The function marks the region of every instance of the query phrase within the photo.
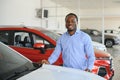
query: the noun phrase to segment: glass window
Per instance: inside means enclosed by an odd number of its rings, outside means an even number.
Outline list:
[[[45,47],[48,48],[54,48],[55,46],[51,44],[51,43],[39,36],[32,34],[33,39],[34,43],[41,43],[45,44]]]
[[[10,48],[1,43],[0,44],[0,80],[2,76],[4,78],[5,78],[9,76],[12,76],[16,73],[14,72],[19,72],[27,70],[26,69],[27,67],[28,70],[33,68],[33,65],[30,63],[32,62],[30,62],[26,59],[18,54],[17,52]]]
[[[9,44],[9,32],[7,31],[1,31],[0,34],[0,41],[6,44]]]
[[[60,36],[60,35],[51,31],[44,31],[46,30],[42,31],[43,33],[56,41],[57,41]]]
[[[14,39],[14,44],[15,46],[26,47],[32,47],[31,40],[28,32],[15,32]]]

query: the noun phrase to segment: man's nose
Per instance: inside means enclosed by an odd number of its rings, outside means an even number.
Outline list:
[[[73,22],[68,22],[68,24],[73,24]]]

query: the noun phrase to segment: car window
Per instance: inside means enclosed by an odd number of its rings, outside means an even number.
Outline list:
[[[109,30],[105,30],[105,33],[113,33],[113,31]]]
[[[14,46],[25,47],[33,48],[33,45],[36,43],[41,43],[46,44],[44,45],[48,48],[54,48],[54,46],[49,42],[45,39],[40,36],[36,35],[36,34],[22,31],[16,31],[14,34]],[[30,37],[30,35],[31,35],[31,36]]]
[[[46,44],[44,45],[48,48],[52,48],[56,47],[45,39],[37,35],[33,34],[32,33],[33,40],[35,45],[35,43],[39,43]]]
[[[0,41],[6,44],[9,44],[9,40],[8,42],[9,38],[9,32],[7,31],[1,31],[0,34]]]
[[[85,29],[87,30],[81,29],[82,31],[90,35],[91,35],[91,30],[89,30]]]
[[[105,30],[105,33],[108,33],[119,34],[119,31],[115,30]]]
[[[30,37],[28,32],[20,32],[18,31],[14,33],[14,46],[25,47],[32,47],[32,45]]]
[[[29,37],[29,34],[26,32],[15,32],[15,36],[18,35],[22,36],[21,37],[21,41],[23,41],[26,35],[27,36]]]
[[[60,35],[51,31],[47,31],[43,30],[44,31],[40,31],[42,32],[46,35],[55,40],[56,41],[59,39]]]

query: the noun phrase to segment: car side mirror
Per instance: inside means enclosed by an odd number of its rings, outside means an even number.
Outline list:
[[[42,43],[36,43],[32,46],[36,49],[39,49],[44,55],[45,52],[45,45]]]

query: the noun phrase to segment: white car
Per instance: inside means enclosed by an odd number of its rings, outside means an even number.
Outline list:
[[[97,80],[95,79],[100,80],[106,80],[104,79],[99,76],[95,75],[95,74],[84,71],[83,71],[76,69],[63,67],[59,66],[51,65],[46,65],[44,64],[43,66],[35,71],[32,72],[22,77],[17,79],[18,80]]]
[[[105,45],[98,42],[92,41],[93,47],[96,49],[103,50],[101,51],[106,51],[107,53],[107,49]]]
[[[6,45],[1,42],[0,43],[0,80],[97,80],[95,79],[100,80],[105,80],[104,78],[97,75],[93,73],[82,71],[77,69],[62,67],[63,66],[47,65],[43,64],[42,67],[35,63],[31,63],[33,62],[16,51]]]
[[[107,29],[103,31],[106,33],[113,34],[120,35],[120,31],[119,31],[112,29]]]

